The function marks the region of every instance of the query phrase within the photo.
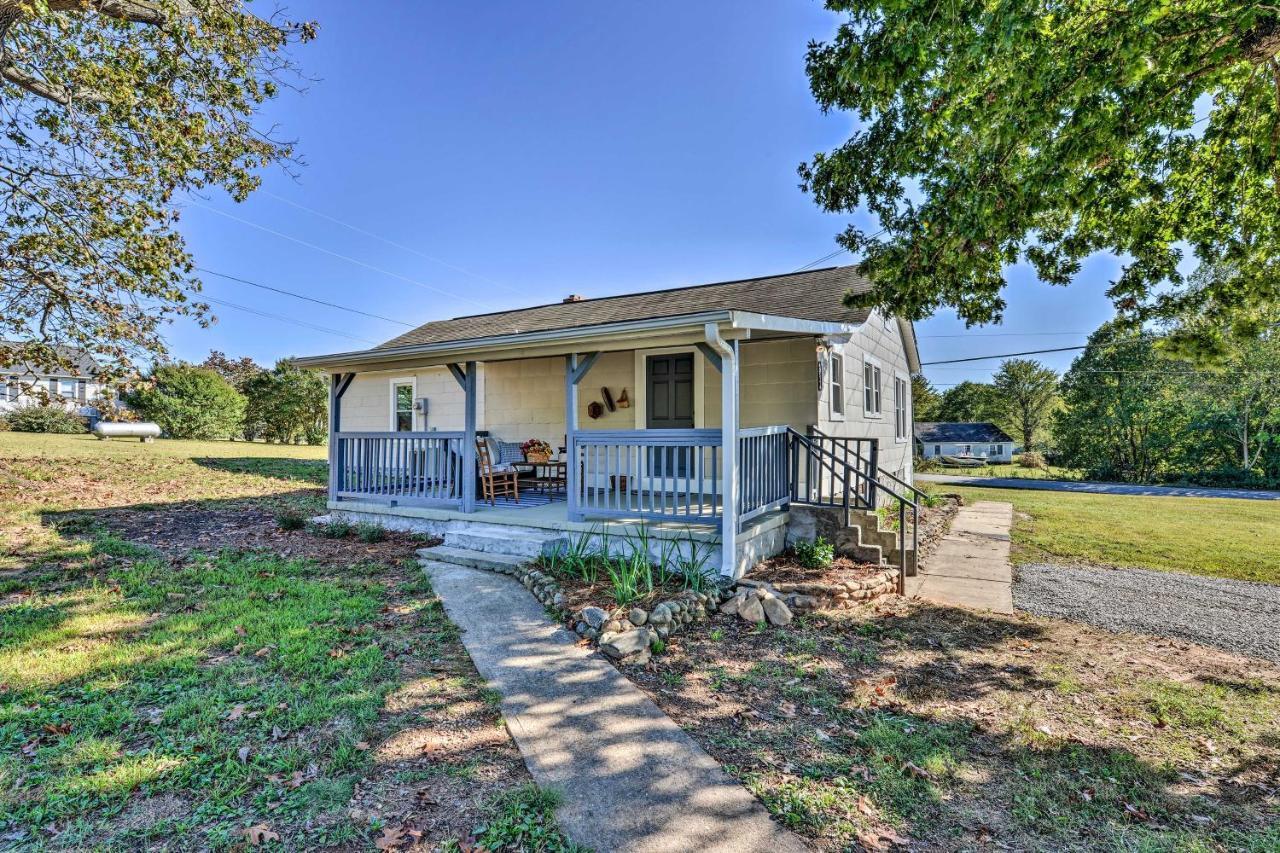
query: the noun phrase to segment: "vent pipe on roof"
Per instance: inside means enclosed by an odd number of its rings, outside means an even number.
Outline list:
[[[562,300],[563,303],[573,303],[578,302],[585,301],[585,297],[576,294],[572,294]]]

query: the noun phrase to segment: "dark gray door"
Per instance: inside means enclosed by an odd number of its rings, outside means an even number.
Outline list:
[[[694,425],[694,399],[693,354],[649,356],[647,360],[647,402],[646,425],[647,429],[692,429]],[[673,447],[655,454],[652,463],[652,473],[659,476],[670,475],[683,475],[687,466],[686,453],[677,453]]]

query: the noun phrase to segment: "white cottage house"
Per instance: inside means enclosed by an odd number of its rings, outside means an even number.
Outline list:
[[[915,435],[922,457],[930,459],[947,456],[969,459],[984,459],[989,462],[1012,462],[1014,440],[996,425],[988,422],[922,422],[915,425]]]
[[[913,507],[910,376],[920,365],[911,323],[843,305],[845,293],[870,288],[851,266],[797,273],[592,299],[573,297],[551,304],[431,322],[372,349],[301,358],[297,363],[332,374],[330,512],[440,534],[457,549],[535,553],[567,535],[646,529],[646,535],[705,545],[712,564],[736,577],[759,559],[781,550],[796,507],[829,507],[849,515],[886,503]],[[904,531],[897,544],[871,545],[877,556],[907,561]],[[489,486],[514,471],[519,491],[487,498]],[[519,448],[533,438],[549,444],[554,458],[526,457]]]
[[[93,421],[102,415],[90,402],[100,398],[113,398],[113,390],[93,379],[100,368],[88,353],[72,347],[59,347],[58,354],[72,367],[54,369],[28,364],[0,365],[3,386],[0,390],[0,416],[22,407],[50,402]],[[1,349],[5,342],[0,342]]]

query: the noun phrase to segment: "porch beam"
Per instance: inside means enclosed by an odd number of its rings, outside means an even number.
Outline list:
[[[600,355],[599,350],[582,354],[582,361],[572,368],[570,375],[572,385],[577,386],[582,380],[594,364]],[[573,354],[572,357],[576,359],[578,354]]]
[[[722,361],[721,356],[710,346],[703,342],[696,342],[695,346],[703,355],[712,366],[718,371],[723,372]]]
[[[462,382],[465,397],[464,406],[464,430],[462,500],[462,511],[468,513],[475,512],[477,471],[476,466],[477,449],[476,444],[477,420],[477,363],[473,361],[466,361]],[[452,371],[457,365],[450,365]]]
[[[466,378],[464,369],[455,363],[447,363],[447,367],[461,388],[466,389]]]
[[[328,458],[329,464],[328,501],[336,501],[338,492],[343,488],[340,474],[344,467],[342,455],[343,449],[335,436],[340,432],[341,410],[341,400],[356,374],[352,373],[332,373],[329,392],[329,437]]]
[[[576,437],[578,426],[577,412],[578,408],[578,384],[599,353],[590,353],[582,366],[578,362],[579,356],[575,353],[565,356],[565,396],[566,456],[565,460],[566,490],[568,503],[567,514],[570,521],[582,521],[577,498],[579,494]]]

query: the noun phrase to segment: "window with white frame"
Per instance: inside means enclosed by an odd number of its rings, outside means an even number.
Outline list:
[[[843,355],[833,352],[829,356],[830,388],[830,407],[831,415],[835,418],[843,418],[845,412],[844,367]]]
[[[909,389],[907,380],[895,375],[894,382],[895,432],[895,438],[900,441],[905,441],[908,437],[909,426],[908,407],[908,399]]]
[[[997,456],[1002,455],[1002,445],[998,444],[992,444],[990,448],[990,455]]]
[[[864,413],[869,416],[879,416],[882,412],[881,367],[870,361],[864,361]]]
[[[65,400],[72,400],[76,399],[77,382],[73,379],[58,379],[57,394]]]
[[[415,385],[412,380],[397,380],[392,383],[392,427],[394,431],[413,431],[413,412]]]

